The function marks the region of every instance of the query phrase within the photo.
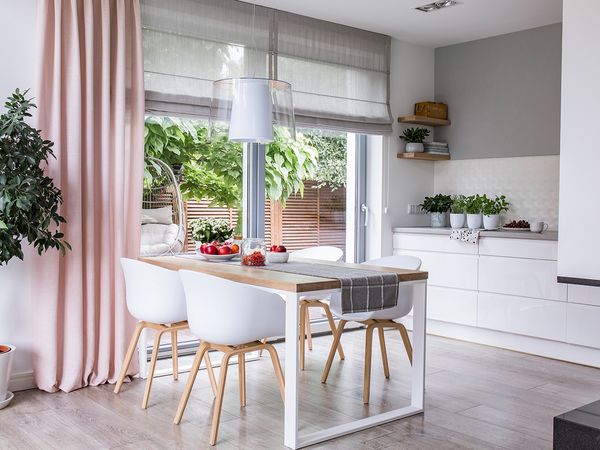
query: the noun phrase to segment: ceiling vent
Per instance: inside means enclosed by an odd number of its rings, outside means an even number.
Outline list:
[[[454,0],[439,0],[441,1],[437,1],[421,6],[415,8],[415,9],[424,12],[431,12],[435,11],[452,6],[457,4],[458,3]]]

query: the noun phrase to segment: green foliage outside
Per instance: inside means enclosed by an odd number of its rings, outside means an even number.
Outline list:
[[[206,126],[200,122],[183,119],[150,116],[145,121],[145,156],[160,159],[173,166],[181,166],[182,181],[180,185],[184,199],[207,199],[211,201],[211,206],[222,206],[239,210],[242,198],[242,145],[229,141],[223,133],[218,133],[219,137],[208,143]],[[319,187],[328,186],[335,188],[345,186],[346,170],[346,135],[327,133],[297,133],[296,140],[292,140],[287,130],[276,129],[275,141],[267,147],[265,173],[266,195],[271,201],[281,201],[284,205],[289,196],[296,194],[302,195],[304,191],[304,180],[316,180]],[[146,170],[145,177],[147,183],[152,175],[150,170]]]

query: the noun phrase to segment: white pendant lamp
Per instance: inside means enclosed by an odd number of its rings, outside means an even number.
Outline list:
[[[261,143],[269,143],[274,141],[274,126],[286,129],[292,139],[296,138],[295,123],[291,85],[286,82],[269,78],[247,77],[221,79],[214,82],[209,119],[209,140],[225,134],[229,140],[234,142]],[[256,5],[253,5],[252,38],[254,43],[254,21]],[[258,52],[255,45],[254,51]]]

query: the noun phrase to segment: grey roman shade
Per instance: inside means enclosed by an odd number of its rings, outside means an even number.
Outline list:
[[[382,133],[391,131],[391,117],[389,103],[390,37],[320,20],[258,6],[253,20],[253,5],[235,0],[141,0],[142,12],[146,106],[148,112],[154,114],[186,116],[208,116],[213,81],[223,78],[249,76],[278,78],[292,84],[297,125],[369,133]]]

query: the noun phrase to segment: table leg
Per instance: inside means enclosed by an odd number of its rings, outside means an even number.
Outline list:
[[[411,406],[422,410],[424,406],[425,382],[425,364],[426,342],[426,314],[427,292],[427,283],[422,283],[415,286],[415,289],[423,291],[416,294],[413,305],[413,328],[412,332],[413,346],[412,374]]]
[[[299,368],[299,295],[291,292],[281,293],[286,302],[285,353],[285,402],[284,425],[284,444],[288,447],[295,449],[298,448],[298,386],[300,373]]]

